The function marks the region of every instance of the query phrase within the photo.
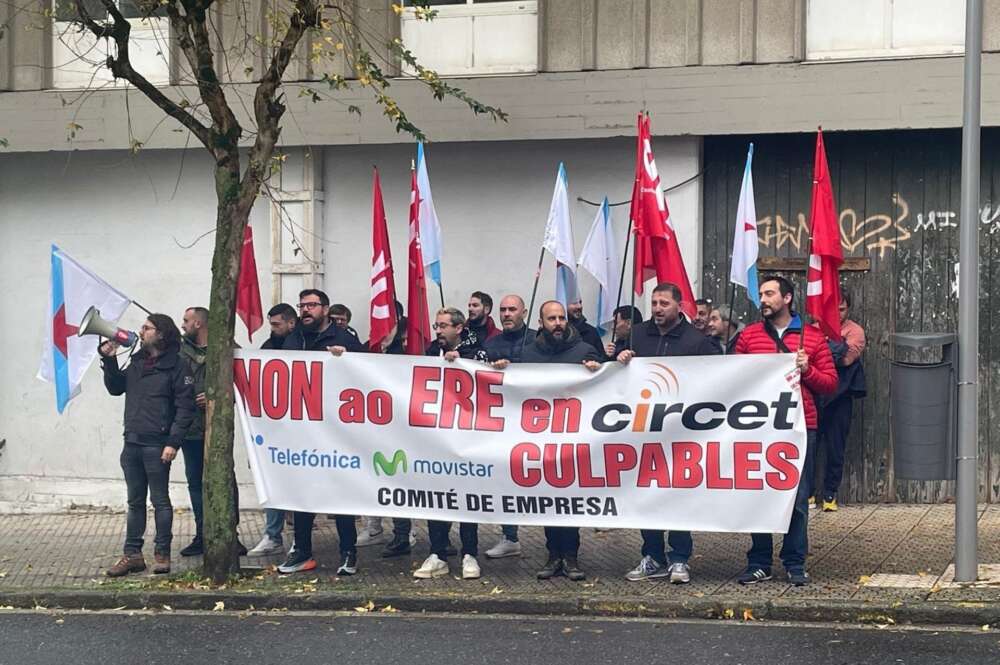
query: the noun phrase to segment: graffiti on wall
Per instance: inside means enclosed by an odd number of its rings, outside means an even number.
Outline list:
[[[916,219],[911,229],[910,205],[900,193],[894,193],[892,197],[894,210],[862,217],[854,208],[844,208],[839,215],[842,248],[846,254],[862,249],[883,258],[888,250],[895,249],[901,244],[913,239],[915,233],[944,232],[958,227],[958,213],[951,210],[934,210],[916,213]],[[809,235],[809,226],[804,212],[800,211],[795,216],[795,222],[786,221],[781,214],[769,215],[758,220],[758,243],[777,251],[790,247],[803,252]],[[989,235],[1000,231],[1000,204],[995,206],[987,201],[979,210],[980,223]]]

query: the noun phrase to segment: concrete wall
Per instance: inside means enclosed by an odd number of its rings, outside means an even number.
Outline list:
[[[212,242],[211,234],[189,249],[178,248],[214,227],[214,194],[209,166],[200,149],[183,151],[144,151],[135,156],[118,151],[0,155],[0,284],[0,346],[8,351],[0,359],[0,436],[7,444],[0,452],[0,511],[57,509],[75,505],[123,506],[124,486],[118,464],[123,400],[106,395],[97,366],[87,374],[82,395],[72,401],[63,416],[56,413],[53,387],[35,378],[41,354],[49,279],[48,252],[52,242],[147,307],[179,317],[187,305],[207,303]],[[469,291],[480,288],[498,297],[508,290],[529,295],[559,159],[566,163],[577,250],[581,247],[597,209],[575,202],[575,196],[598,200],[606,193],[613,202],[629,198],[635,143],[627,138],[606,140],[435,144],[427,152],[433,192],[444,235],[444,278],[448,303],[464,308]],[[371,245],[371,164],[380,165],[399,293],[405,301],[410,145],[318,148],[324,160],[322,240],[326,290],[355,311],[355,326],[366,337]],[[692,279],[700,277],[700,180],[669,195],[670,207]],[[663,183],[670,185],[699,172],[701,139],[656,139],[654,146]],[[265,309],[269,306],[271,253],[268,207],[263,199],[252,212],[258,268]],[[188,505],[181,461],[173,469],[175,505]],[[547,260],[538,298],[549,298],[555,288],[552,261]],[[595,307],[593,280],[581,278],[589,311]],[[251,481],[239,447],[236,467],[242,483]],[[143,321],[140,310],[130,309],[123,323],[135,328]],[[624,207],[616,208],[614,223],[624,237],[626,218]],[[255,506],[254,492],[248,486],[240,495],[245,506]],[[238,326],[238,342],[247,343]],[[297,294],[285,294],[292,303]]]
[[[108,505],[120,508],[124,502],[124,487],[118,462],[121,447],[123,399],[107,395],[97,366],[88,371],[80,396],[71,401],[64,415],[56,414],[54,387],[35,378],[42,352],[49,282],[49,249],[52,242],[148,308],[168,313],[178,322],[186,305],[207,304],[213,239],[210,234],[188,250],[177,247],[214,228],[214,193],[209,165],[201,150],[192,150],[186,155],[179,151],[149,151],[138,155],[113,151],[11,155],[0,155],[0,307],[0,343],[6,350],[0,361],[0,438],[7,441],[0,454],[0,511],[54,509],[76,505]],[[182,462],[172,469],[174,503],[187,506]],[[252,214],[257,237],[268,238],[267,207],[259,205]],[[127,311],[123,324],[136,330],[144,314],[134,307]],[[271,264],[268,243],[256,243],[258,266]],[[250,482],[245,462],[236,463],[241,480]],[[247,488],[245,502],[254,505],[253,491]],[[268,287],[267,274],[261,274],[262,292]]]

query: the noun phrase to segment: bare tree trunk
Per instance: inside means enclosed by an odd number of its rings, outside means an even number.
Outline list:
[[[218,200],[215,246],[213,259],[208,331],[209,337],[206,371],[206,441],[203,483],[205,508],[204,539],[205,543],[204,574],[220,585],[239,570],[236,529],[238,513],[235,503],[235,482],[233,456],[234,428],[233,360],[236,294],[243,239],[251,208],[241,203],[239,156],[234,149],[216,168],[216,185]]]

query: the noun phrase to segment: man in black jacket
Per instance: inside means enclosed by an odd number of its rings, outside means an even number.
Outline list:
[[[656,285],[651,298],[652,319],[633,327],[630,339],[631,347],[621,351],[616,359],[625,365],[634,357],[686,356],[697,355],[719,355],[721,350],[717,344],[700,332],[681,315],[680,308],[682,293],[676,285],[667,282]],[[689,560],[693,549],[693,541],[689,531],[669,531],[668,540],[671,550],[668,561],[664,546],[664,532],[660,530],[642,529],[641,534],[643,539],[642,558],[637,566],[626,574],[626,580],[636,581],[667,577],[675,584],[690,582]]]
[[[465,328],[466,319],[463,313],[455,308],[443,308],[438,310],[433,328],[436,332],[436,340],[429,345],[426,356],[441,357],[450,362],[460,359],[487,361],[486,353],[479,347],[477,337],[468,334]],[[448,541],[451,522],[438,520],[428,520],[428,534],[430,542],[430,554],[418,569],[413,572],[414,577],[420,579],[430,579],[449,575],[448,556]],[[459,532],[462,545],[462,579],[478,579],[482,574],[477,560],[478,552],[478,523],[460,523]]]
[[[259,347],[263,350],[281,349],[284,343],[284,339],[296,328],[298,321],[298,317],[295,308],[286,303],[281,303],[271,308],[268,313],[268,317],[270,329],[270,337]]]
[[[251,557],[260,557],[284,553],[283,536],[283,530],[285,518],[285,510],[265,508],[265,525],[264,534],[259,542],[247,553]],[[272,307],[268,312],[270,335],[260,348],[264,350],[281,349],[284,343],[284,339],[294,330],[298,322],[298,318],[295,308],[286,303],[281,303]]]
[[[616,308],[614,312],[612,341],[605,344],[604,351],[609,360],[617,359],[618,354],[627,347],[632,326],[641,324],[643,320],[642,314],[636,307],[629,305],[624,305]]]
[[[536,331],[526,327],[525,321],[527,313],[523,299],[519,295],[509,294],[501,299],[499,307],[502,333],[486,341],[484,347],[490,362],[504,361],[519,362],[524,347],[534,343]],[[519,542],[517,525],[503,525],[501,539],[484,553],[489,558],[501,558],[521,555],[521,546]]]
[[[595,348],[600,356],[604,359],[605,353],[604,347],[601,337],[596,328],[587,321],[583,313],[583,306],[582,299],[577,298],[576,301],[568,304],[567,310],[570,323],[575,327],[582,340]]]
[[[142,551],[146,522],[146,490],[154,508],[155,529],[153,573],[170,573],[173,511],[169,496],[169,469],[195,415],[194,382],[188,364],[179,357],[180,333],[170,317],[163,314],[150,314],[138,333],[142,347],[132,356],[129,366],[124,370],[119,368],[115,354],[118,344],[108,340],[100,346],[105,387],[112,396],[126,394],[124,420],[124,446],[120,460],[127,486],[128,506],[126,534],[123,557],[106,571],[107,576],[116,577],[146,569]]]
[[[542,304],[540,311],[539,332],[533,344],[526,348],[522,356],[522,363],[563,363],[582,364],[592,371],[597,371],[603,358],[596,349],[582,341],[575,327],[568,321],[565,308],[557,301],[549,301]],[[564,575],[574,581],[585,580],[585,574],[579,566],[578,557],[580,540],[578,527],[545,527],[546,543],[549,558],[544,566],[537,574],[538,579],[549,579],[555,576]],[[502,362],[494,366],[505,367]]]
[[[282,349],[289,350],[330,352],[337,356],[347,352],[360,352],[364,350],[359,341],[347,332],[332,324],[329,317],[330,301],[326,293],[317,289],[305,289],[299,295],[300,324],[284,339]],[[312,570],[318,567],[312,552],[312,532],[315,513],[295,512],[294,517],[294,547],[285,562],[278,567],[279,573],[290,573]],[[340,545],[341,563],[337,570],[337,576],[352,575],[357,572],[357,554],[356,547],[357,533],[354,516],[337,515],[336,524]]]

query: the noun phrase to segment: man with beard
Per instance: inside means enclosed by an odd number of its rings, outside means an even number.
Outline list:
[[[486,354],[465,330],[465,317],[457,308],[443,308],[438,310],[433,328],[436,332],[436,340],[429,345],[426,356],[441,357],[450,362],[461,359],[486,361]],[[429,579],[449,575],[448,556],[448,542],[451,523],[447,521],[428,520],[428,534],[430,542],[430,554],[418,569],[413,572],[414,577],[420,579]],[[462,579],[478,579],[481,575],[481,570],[477,560],[478,552],[478,523],[460,523],[459,531],[462,547]]]
[[[818,420],[814,394],[831,394],[837,389],[838,378],[829,347],[822,332],[817,327],[804,325],[798,314],[793,310],[794,292],[792,284],[782,276],[768,275],[761,278],[759,287],[762,321],[751,324],[744,328],[736,345],[735,353],[769,354],[778,353],[795,353],[795,366],[800,374],[801,397],[807,429],[807,448],[792,515],[779,555],[791,584],[797,586],[809,585],[810,578],[805,568],[808,545],[807,531],[808,505],[813,475],[813,460]],[[737,579],[740,584],[753,584],[771,579],[773,552],[773,534],[754,533],[746,570]]]
[[[711,331],[709,327],[709,320],[712,309],[712,299],[700,298],[695,301],[696,309],[696,315],[692,322],[696,330],[706,335],[711,335]]]
[[[599,370],[603,357],[590,345],[582,341],[575,327],[568,322],[565,308],[557,301],[546,301],[540,308],[539,332],[533,344],[525,348],[521,361],[527,363],[565,363],[582,364],[592,371]],[[548,558],[544,566],[537,574],[537,579],[546,580],[559,575],[564,575],[573,581],[581,581],[586,577],[579,565],[578,558],[580,540],[578,527],[545,527],[546,543]],[[497,363],[497,367],[505,367],[505,363]]]
[[[274,349],[281,349],[285,339],[295,328],[298,322],[298,318],[295,309],[290,305],[286,303],[281,303],[271,308],[268,313],[268,317],[270,329],[270,337],[259,347],[263,350]]]
[[[281,349],[285,338],[295,329],[298,319],[295,309],[287,303],[281,303],[269,309],[268,316],[271,334],[260,348],[264,350],[273,349]],[[267,508],[265,512],[265,524],[264,535],[259,543],[249,551],[248,556],[257,557],[279,554],[284,551],[282,530],[284,525],[285,511]]]
[[[651,299],[652,319],[636,326],[631,335],[631,347],[621,351],[616,359],[626,365],[633,357],[720,355],[720,349],[712,340],[701,333],[681,315],[680,306],[683,292],[674,284],[665,281],[654,288]],[[668,558],[665,551],[663,530],[643,529],[641,533],[643,539],[642,558],[638,565],[626,574],[626,580],[637,581],[669,577],[670,583],[681,584],[690,582],[689,560],[693,549],[692,533],[685,531],[669,531],[668,540],[671,550]]]
[[[347,352],[360,352],[364,350],[359,341],[348,333],[334,325],[329,318],[329,299],[326,293],[317,289],[304,289],[299,295],[300,322],[285,339],[282,346],[284,350],[331,352],[335,357]],[[294,517],[294,548],[289,554],[285,562],[278,567],[279,573],[290,573],[312,570],[318,567],[312,552],[312,532],[315,513],[295,512]],[[352,575],[357,572],[357,554],[356,547],[357,533],[354,516],[337,515],[336,524],[340,545],[341,563],[336,572],[337,576]]]
[[[524,347],[533,344],[537,332],[526,327],[525,320],[527,313],[523,299],[517,295],[511,294],[503,297],[500,302],[500,315],[502,330],[501,334],[490,339],[484,345],[489,361],[495,363],[500,361],[519,362]],[[484,553],[489,558],[501,558],[521,555],[521,546],[518,539],[518,527],[514,525],[502,525],[502,538]]]
[[[567,309],[570,323],[575,327],[582,340],[595,348],[601,356],[605,355],[604,345],[596,328],[587,321],[583,313],[583,306],[582,299],[578,298],[573,302],[569,303]]]
[[[627,348],[632,326],[641,324],[643,320],[641,312],[636,307],[629,305],[617,307],[614,312],[612,341],[605,344],[604,351],[608,359],[616,359],[621,351]]]
[[[480,346],[484,345],[486,341],[500,334],[501,330],[497,328],[491,316],[493,305],[493,300],[491,296],[481,291],[475,291],[470,296],[468,304],[468,315],[465,328],[467,334],[477,339]]]
[[[124,555],[105,572],[109,577],[118,577],[146,569],[142,552],[147,513],[146,504],[147,491],[154,508],[155,536],[153,574],[170,573],[173,511],[169,495],[169,469],[195,416],[194,383],[188,364],[179,357],[180,333],[170,317],[164,314],[150,314],[139,330],[140,347],[125,370],[119,368],[115,354],[119,344],[107,340],[99,347],[106,390],[113,396],[125,394],[124,429],[124,446],[120,459],[127,487],[128,507]]]

